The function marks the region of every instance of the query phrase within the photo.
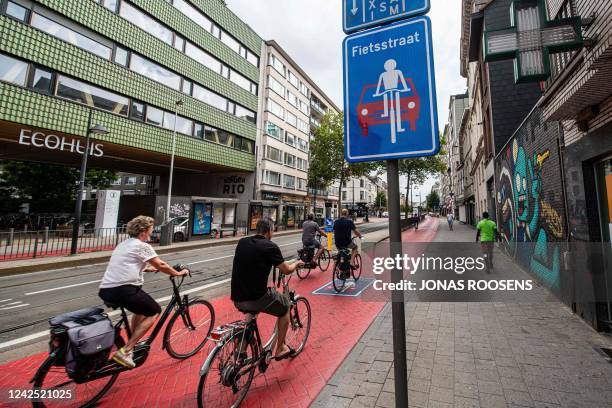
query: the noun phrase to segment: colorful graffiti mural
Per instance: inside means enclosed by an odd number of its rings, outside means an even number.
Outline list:
[[[544,193],[546,189],[543,175],[547,166],[557,167],[549,170],[559,176],[559,163],[552,160],[550,150],[527,152],[529,146],[524,146],[523,137],[517,136],[508,144],[497,158],[497,203],[499,228],[502,239],[502,246],[517,262],[537,276],[542,283],[553,289],[560,289],[560,271],[561,267],[559,241],[564,235],[563,220],[554,206],[545,199]]]

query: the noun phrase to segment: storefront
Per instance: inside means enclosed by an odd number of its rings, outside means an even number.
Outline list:
[[[296,228],[300,227],[306,216],[305,211],[306,206],[304,202],[299,200],[303,200],[303,197],[288,196],[282,195],[282,217],[281,224],[287,228]]]
[[[191,202],[190,223],[189,232],[191,238],[196,239],[220,237],[222,235],[227,236],[238,234],[237,218],[236,216],[238,204],[238,200],[234,199],[223,199],[208,197],[192,197]]]
[[[249,229],[252,231],[256,229],[257,222],[262,218],[267,217],[273,220],[275,224],[277,224],[280,204],[280,196],[278,193],[270,192],[262,192],[262,200],[251,200],[249,207]]]

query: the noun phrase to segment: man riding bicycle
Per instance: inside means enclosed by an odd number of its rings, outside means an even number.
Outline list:
[[[351,249],[351,267],[354,267],[354,260],[357,250],[357,245],[352,240],[352,232],[361,239],[362,235],[358,230],[352,220],[348,218],[349,213],[347,209],[342,209],[341,214],[341,218],[335,221],[333,228],[334,230],[335,244],[338,250],[347,249]]]
[[[487,211],[482,213],[483,219],[477,224],[477,228],[476,243],[480,240],[482,253],[486,256],[489,269],[493,269],[493,255],[494,243],[497,236],[497,227],[495,222],[489,219],[489,215]]]
[[[182,276],[187,274],[188,270],[177,271],[158,257],[155,251],[148,242],[153,230],[154,218],[139,215],[127,224],[127,232],[130,237],[122,242],[114,249],[99,287],[99,296],[104,302],[122,307],[133,313],[131,324],[132,335],[125,346],[118,350],[113,356],[113,360],[128,368],[134,368],[135,364],[133,360],[133,348],[155,322],[161,313],[161,307],[151,296],[142,290],[144,280],[143,273],[159,271],[171,276]]]
[[[296,352],[285,344],[285,340],[290,320],[289,314],[290,306],[290,300],[282,293],[271,287],[267,287],[268,277],[272,267],[278,268],[281,273],[288,275],[304,264],[300,260],[290,263],[286,262],[278,245],[271,241],[275,223],[269,218],[265,217],[257,222],[256,229],[256,235],[242,238],[237,244],[233,263],[231,283],[231,299],[238,310],[244,313],[250,313],[254,314],[262,312],[277,317],[277,331],[278,335],[276,343],[275,360],[281,360],[293,356]]]
[[[316,263],[323,250],[321,243],[315,238],[317,233],[327,238],[327,235],[319,226],[314,220],[314,215],[309,213],[307,221],[304,222],[302,227],[303,231],[302,238],[302,243],[304,247],[312,247],[317,248],[317,252],[311,261]]]

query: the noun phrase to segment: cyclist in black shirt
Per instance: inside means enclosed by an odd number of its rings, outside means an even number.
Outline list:
[[[268,278],[272,267],[277,267],[281,273],[287,275],[292,273],[304,263],[299,260],[290,264],[285,261],[280,249],[271,239],[273,234],[274,224],[272,220],[266,217],[260,220],[256,226],[256,235],[243,238],[237,243],[233,264],[231,284],[231,299],[238,310],[244,313],[266,313],[277,317],[278,335],[276,345],[275,358],[279,360],[290,357],[296,352],[284,343],[290,320],[289,315],[290,300],[283,293],[279,292],[273,287],[267,287]]]
[[[341,218],[335,221],[334,226],[334,235],[336,247],[339,249],[347,248],[351,249],[351,266],[354,266],[354,259],[357,248],[356,244],[352,242],[352,232],[361,239],[362,235],[357,229],[353,221],[348,218],[348,209],[342,209]]]

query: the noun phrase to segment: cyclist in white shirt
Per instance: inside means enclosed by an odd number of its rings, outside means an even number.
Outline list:
[[[113,356],[113,360],[129,368],[136,367],[133,358],[133,348],[155,322],[162,311],[160,305],[148,294],[141,289],[144,282],[144,272],[162,272],[171,276],[181,276],[187,274],[187,270],[177,271],[165,262],[160,259],[151,245],[147,243],[150,239],[154,224],[153,217],[139,216],[130,221],[127,225],[127,232],[130,237],[119,244],[114,250],[100,285],[99,296],[104,302],[123,307],[133,313],[131,325],[132,335],[125,346],[118,350]]]

